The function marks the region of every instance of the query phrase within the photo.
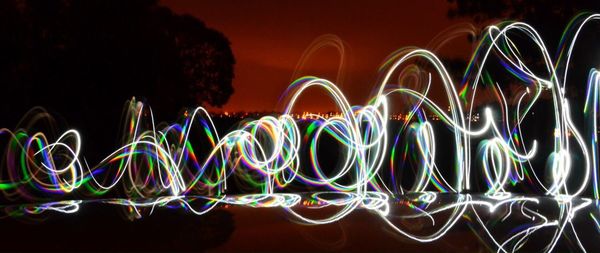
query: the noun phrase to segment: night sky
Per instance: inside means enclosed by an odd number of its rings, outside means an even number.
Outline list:
[[[295,68],[303,53],[313,40],[324,34],[335,34],[344,41],[346,48],[346,65],[344,81],[339,85],[352,104],[365,104],[375,84],[378,73],[377,69],[389,54],[401,48],[409,46],[426,47],[431,40],[448,28],[469,21],[458,19],[449,19],[446,14],[450,5],[446,0],[405,2],[401,1],[371,1],[365,2],[341,1],[208,1],[167,0],[160,2],[179,14],[190,14],[204,21],[207,26],[221,31],[230,41],[236,61],[233,85],[235,90],[229,101],[222,109],[227,111],[269,111],[276,110],[279,97],[293,80],[304,75],[312,75],[335,81],[339,62],[339,55],[334,48],[323,49],[313,55],[297,76],[293,76]],[[472,53],[472,46],[465,37],[455,40],[439,52],[440,56],[465,58]],[[331,103],[320,94],[309,94],[300,103],[299,110],[325,111],[334,109]],[[215,112],[221,109],[212,108]]]
[[[0,156],[0,216],[4,230],[4,251],[227,252],[237,251],[356,252],[474,252],[522,250],[562,252],[590,247],[590,252],[600,252],[597,244],[600,214],[597,139],[600,105],[600,71],[589,71],[597,62],[600,22],[582,31],[570,65],[545,63],[538,52],[554,52],[567,19],[586,8],[564,2],[550,4],[519,1],[488,2],[464,1],[454,13],[462,18],[449,18],[449,0],[411,1],[384,0],[380,1],[169,0],[149,1],[15,1],[0,4],[0,55],[7,56],[0,64],[0,83],[5,83],[0,110],[0,142],[5,144]],[[336,82],[354,109],[342,117],[270,117],[283,112],[282,96],[293,81],[303,76],[316,76]],[[413,47],[429,49],[443,61],[457,90],[464,90],[450,111],[449,98],[456,93],[432,70],[431,86],[411,87],[423,72],[410,72],[412,62],[425,72],[433,69],[422,59],[406,62],[388,81],[407,89],[380,96],[374,106],[366,106],[374,89],[379,89],[380,66],[396,51]],[[486,25],[503,20],[521,21],[520,16],[540,32],[549,49],[523,31],[497,38],[491,29],[489,37],[478,37]],[[316,113],[338,111],[323,89],[314,89],[302,95],[294,110]],[[339,38],[344,46],[343,54],[331,46],[317,51],[305,61],[306,51],[319,38]],[[477,48],[477,53],[462,81],[463,67]],[[525,13],[510,15],[506,4]],[[206,106],[209,112],[193,111],[194,106]],[[221,114],[221,112],[266,112],[251,114]],[[344,75],[338,76],[340,66],[344,66]]]

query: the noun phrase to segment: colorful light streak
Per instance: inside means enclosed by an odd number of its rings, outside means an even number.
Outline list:
[[[76,130],[66,131],[52,142],[41,132],[30,136],[24,131],[0,130],[0,134],[10,136],[0,188],[8,199],[49,200],[49,196],[71,194],[103,196],[121,187],[126,197],[106,202],[126,206],[133,217],[141,217],[143,208],[178,206],[200,216],[220,204],[285,209],[293,219],[309,224],[325,224],[340,220],[358,208],[371,209],[396,232],[419,242],[430,242],[440,239],[464,217],[483,228],[481,236],[490,239],[498,252],[518,251],[539,229],[554,229],[554,235],[542,250],[551,252],[562,237],[577,241],[581,251],[585,248],[572,221],[577,216],[590,216],[590,224],[598,230],[598,213],[579,214],[586,206],[597,205],[600,198],[598,168],[598,106],[600,75],[598,70],[591,68],[583,113],[587,131],[583,135],[571,119],[570,103],[566,97],[567,73],[579,33],[587,23],[600,21],[600,15],[579,15],[566,29],[556,61],[551,58],[542,39],[534,29],[525,23],[513,22],[490,27],[473,55],[461,83],[455,83],[441,60],[429,50],[409,48],[395,52],[381,68],[383,75],[372,99],[365,106],[352,106],[335,83],[315,77],[303,77],[292,83],[281,99],[285,107],[280,117],[268,116],[241,123],[240,127],[224,135],[219,134],[208,112],[203,107],[185,113],[183,123],[157,129],[151,109],[133,99],[129,106],[124,144],[96,165],[90,166],[81,154],[82,138]],[[551,94],[554,107],[554,147],[551,154],[539,154],[536,140],[530,141],[522,135],[521,124],[543,92]],[[301,125],[291,116],[298,100],[309,89],[321,89],[335,102],[340,113],[326,118],[314,114],[303,135]],[[454,141],[454,177],[444,176],[437,163],[436,132],[428,120],[426,111],[432,111],[452,132],[452,138],[443,141]],[[500,86],[487,71],[486,65],[495,55],[501,66],[527,87],[516,97],[517,105],[512,107]],[[544,190],[538,193],[554,199],[561,211],[557,217],[550,217],[535,209],[540,197],[513,194],[507,188],[520,184],[531,184]],[[504,236],[494,235],[492,226],[484,220],[485,211],[492,213],[506,210],[503,220],[517,213],[530,220],[528,224],[517,227]],[[469,117],[475,114],[476,99],[482,84],[492,88],[500,109],[498,116],[488,108],[482,117],[482,123],[475,127]],[[404,123],[395,136],[387,129],[393,94],[402,96],[412,102]],[[545,72],[537,73],[527,65],[511,35],[526,37],[540,53]],[[407,64],[415,60],[423,61],[433,67],[437,80],[427,71],[424,84],[413,89],[393,82],[396,73],[423,74],[422,69]],[[334,141],[342,151],[337,168],[323,168],[320,163],[319,144],[325,137]],[[67,214],[78,212],[80,200],[27,207],[24,212],[31,215],[50,210]],[[417,171],[413,186],[404,190],[397,178],[397,171],[405,169],[410,159],[416,160]],[[296,208],[303,203],[319,203],[310,208],[339,207],[334,214],[314,219]],[[531,167],[530,160],[541,156],[548,156],[550,183],[545,182]],[[430,220],[433,226],[426,232],[413,231],[397,222],[397,218]],[[450,109],[448,113],[428,96],[434,85],[442,85]],[[414,211],[411,215],[396,215],[390,200],[417,196],[400,202]],[[316,191],[303,201],[301,194],[293,193],[297,184],[331,191]],[[469,194],[475,182],[484,182],[488,186],[483,198],[474,198]],[[441,193],[455,194],[452,202],[441,205],[436,202]],[[232,196],[225,194],[232,184],[250,193]],[[580,168],[573,166],[573,154],[578,154],[584,165]],[[194,205],[188,196],[202,196],[202,205]],[[471,149],[476,139],[481,139],[476,158]],[[196,145],[191,136],[205,139],[202,146]],[[478,178],[472,170],[481,167],[483,176]],[[305,150],[310,161],[302,163],[302,154]],[[403,133],[412,143],[398,141]],[[342,45],[334,40],[333,44],[343,53]],[[593,199],[585,198],[586,191],[591,191]],[[384,164],[390,164],[389,171],[382,170]],[[571,175],[581,176],[573,182]]]

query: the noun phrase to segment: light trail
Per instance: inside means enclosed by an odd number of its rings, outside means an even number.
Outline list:
[[[82,138],[76,130],[68,130],[51,143],[43,132],[29,135],[23,130],[14,132],[0,128],[0,133],[10,137],[0,178],[0,189],[8,199],[49,200],[43,197],[74,193],[95,198],[121,190],[125,198],[110,200],[106,203],[126,206],[133,217],[141,218],[144,209],[166,206],[176,202],[198,216],[207,213],[218,205],[235,205],[285,209],[293,219],[309,224],[326,224],[340,220],[359,208],[372,210],[393,230],[406,237],[421,242],[432,242],[444,236],[465,216],[484,230],[480,235],[490,240],[498,252],[512,252],[520,250],[532,235],[549,228],[554,234],[542,250],[551,252],[562,238],[575,241],[582,251],[586,248],[573,221],[575,217],[589,217],[589,225],[600,231],[598,125],[600,71],[591,68],[586,89],[585,105],[582,112],[572,110],[566,93],[567,76],[576,42],[585,24],[600,21],[600,15],[577,16],[567,29],[557,59],[552,58],[539,34],[529,25],[518,22],[489,27],[469,65],[462,83],[455,83],[442,61],[432,52],[422,49],[407,49],[396,52],[382,68],[384,73],[369,104],[353,107],[338,87],[330,81],[314,77],[301,78],[292,83],[282,98],[284,109],[280,117],[267,116],[240,124],[239,128],[220,136],[209,113],[201,107],[186,113],[183,122],[158,129],[150,108],[134,99],[129,105],[127,130],[123,145],[93,167],[81,155]],[[522,124],[543,94],[551,96],[553,107],[553,151],[549,154],[540,153],[537,140],[528,141],[523,134]],[[308,89],[319,89],[327,93],[342,114],[334,117],[298,122],[291,115],[298,101]],[[455,176],[445,176],[435,158],[443,151],[427,113],[432,111],[451,132],[453,137],[442,140],[453,143]],[[500,83],[490,78],[488,64],[495,60],[522,83],[525,88],[508,98]],[[525,217],[530,223],[503,235],[497,235],[485,218],[490,213],[502,213],[502,221],[515,216]],[[394,94],[410,101],[407,117],[396,135],[388,129]],[[328,138],[339,145],[340,157],[337,168],[323,168],[319,154],[319,143]],[[478,96],[484,85],[496,95],[498,112],[486,107],[480,124],[472,125]],[[78,212],[81,200],[36,205],[23,211],[31,216],[49,210],[69,214]],[[305,203],[300,191],[315,189],[306,200],[316,203],[311,209],[337,207],[335,214],[317,218],[306,215],[297,207]],[[410,163],[417,169],[413,186],[405,190],[397,176],[397,170],[408,169]],[[428,231],[413,231],[396,220],[403,219],[424,219],[432,223]],[[541,198],[553,198],[560,213],[555,216],[546,215],[539,207]],[[534,49],[540,56],[541,68],[528,65],[521,52]],[[446,96],[449,112],[431,98],[430,91],[440,89]],[[413,88],[408,87],[402,74],[419,76],[423,72],[426,80]],[[544,190],[527,195],[511,193],[515,185],[527,185]],[[532,160],[548,158],[548,166],[542,176],[531,165]],[[406,198],[401,203],[413,210],[414,214],[398,214],[392,200]],[[581,132],[572,119],[572,113],[583,113],[585,126]],[[470,195],[479,182],[487,186],[480,199]],[[514,37],[526,38],[533,48],[519,48]],[[430,66],[433,73],[409,64],[416,60]],[[191,196],[203,199],[203,205],[197,206],[188,201]],[[328,37],[337,48],[343,54],[341,42]],[[440,203],[442,193],[456,196]],[[232,187],[244,194],[228,194]],[[581,213],[595,205],[595,212]],[[479,139],[478,150],[471,149]],[[400,73],[398,85],[393,81]]]

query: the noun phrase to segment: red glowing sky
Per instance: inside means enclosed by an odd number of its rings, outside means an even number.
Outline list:
[[[270,111],[277,108],[278,99],[291,82],[295,68],[304,51],[315,38],[325,34],[333,34],[339,36],[345,43],[347,64],[345,80],[340,86],[352,104],[364,104],[375,84],[378,68],[389,54],[403,47],[410,46],[425,47],[434,37],[447,28],[465,20],[451,20],[446,17],[449,5],[445,0],[404,2],[400,1],[247,1],[214,1],[162,0],[162,4],[169,7],[176,13],[192,15],[204,21],[207,26],[223,32],[229,39],[237,62],[235,66],[234,93],[223,109],[229,111]],[[339,62],[339,58],[333,49],[320,51],[308,63],[301,73],[335,80]],[[331,110],[331,105],[321,96],[309,96],[301,101],[300,109],[318,111]],[[465,38],[457,48],[446,49],[443,53],[465,56],[470,54],[470,46]]]

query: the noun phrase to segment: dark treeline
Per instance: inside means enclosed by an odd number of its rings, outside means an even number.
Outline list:
[[[83,149],[91,161],[95,161],[120,144],[121,119],[125,102],[133,97],[152,106],[156,118],[160,121],[175,121],[182,108],[203,105],[222,106],[233,92],[232,84],[234,59],[227,38],[220,32],[205,26],[203,22],[191,16],[176,14],[154,0],[116,1],[92,0],[49,0],[45,1],[29,0],[0,1],[0,112],[0,127],[47,131],[45,122],[41,128],[39,118],[29,117],[18,123],[31,108],[41,107],[50,112],[61,132],[68,128],[76,128],[84,137]]]

